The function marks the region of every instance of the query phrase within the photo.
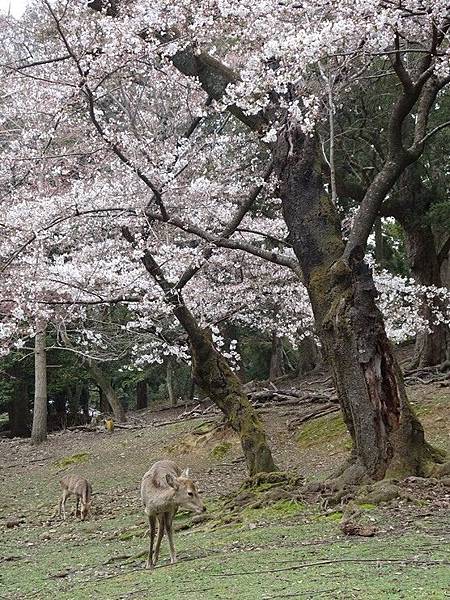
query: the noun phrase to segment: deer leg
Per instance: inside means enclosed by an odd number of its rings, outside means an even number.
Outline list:
[[[62,514],[63,519],[66,520],[65,504],[68,496],[68,494],[67,490],[63,490],[62,497],[60,501],[59,514],[60,517]]]
[[[81,516],[80,505],[80,498],[78,497],[76,497],[76,504],[75,513],[75,517],[80,516]]]
[[[166,513],[165,525],[169,543],[171,559],[171,564],[177,563],[177,558],[173,540],[173,515],[169,513]]]
[[[158,515],[158,531],[155,549],[154,555],[154,559],[153,564],[156,564],[157,560],[158,560],[161,542],[164,534],[165,524],[165,515],[164,513],[160,515]]]
[[[146,568],[153,569],[153,549],[155,536],[156,524],[156,519],[153,515],[149,517],[149,547],[148,556],[146,564]]]

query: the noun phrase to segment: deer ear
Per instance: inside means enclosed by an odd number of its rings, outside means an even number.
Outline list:
[[[173,475],[169,473],[167,474],[166,475],[166,480],[169,486],[175,489],[179,488],[178,487],[178,484],[176,480],[173,476]]]
[[[184,469],[181,475],[181,476],[185,478],[189,478],[189,471],[190,471],[189,467],[185,469]]]

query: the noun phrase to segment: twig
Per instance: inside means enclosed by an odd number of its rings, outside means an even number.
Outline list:
[[[344,558],[340,559],[332,559],[299,564],[281,568],[260,570],[234,572],[226,573],[211,573],[210,576],[221,577],[232,577],[244,575],[262,574],[287,571],[319,566],[324,566],[343,563],[373,563],[378,564],[389,563],[393,563],[397,564],[401,563],[405,563],[413,565],[450,565],[450,561],[444,560],[426,560],[402,559],[386,559],[350,558]]]

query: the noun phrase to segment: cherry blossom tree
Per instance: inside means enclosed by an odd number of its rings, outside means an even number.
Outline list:
[[[342,479],[381,478],[388,474],[425,473],[436,455],[424,440],[423,429],[410,408],[399,369],[389,343],[381,314],[376,305],[374,279],[364,260],[367,239],[384,200],[407,167],[420,157],[427,141],[448,123],[439,120],[439,111],[432,110],[448,84],[448,6],[440,0],[429,6],[417,0],[402,2],[368,0],[333,4],[312,0],[302,4],[256,1],[176,2],[86,2],[70,4],[44,1],[29,13],[30,24],[36,9],[47,33],[31,37],[22,23],[13,40],[9,32],[7,48],[29,48],[29,54],[6,65],[12,92],[5,119],[27,130],[23,144],[11,142],[3,169],[8,180],[15,176],[11,199],[20,195],[41,208],[43,186],[49,184],[49,169],[58,189],[59,205],[52,193],[41,229],[75,218],[81,240],[99,223],[83,218],[91,213],[108,215],[107,230],[115,228],[118,257],[126,241],[131,256],[141,261],[189,337],[196,380],[222,408],[241,437],[250,472],[275,468],[260,424],[243,393],[237,378],[185,301],[186,286],[212,256],[213,246],[244,251],[292,270],[306,287],[322,345],[331,366],[344,417],[354,443],[352,459]],[[340,225],[333,140],[334,115],[353,89],[376,77],[379,63],[389,64],[398,89],[386,126],[385,159],[364,193],[347,239],[343,237]],[[320,132],[329,128],[329,186],[325,185]],[[27,237],[10,252],[12,257],[31,241]],[[404,122],[414,114],[413,131],[405,133]],[[272,217],[277,208],[280,202],[285,224]],[[162,243],[167,236],[175,243]]]

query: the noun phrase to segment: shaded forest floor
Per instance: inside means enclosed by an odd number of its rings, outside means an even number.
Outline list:
[[[238,598],[252,600],[283,598],[418,598],[450,598],[450,487],[421,481],[403,481],[401,497],[379,506],[364,504],[358,508],[373,531],[373,537],[348,536],[341,531],[342,508],[306,503],[300,498],[282,499],[267,507],[246,508],[231,516],[222,508],[223,496],[239,488],[246,475],[238,441],[230,431],[219,426],[220,417],[213,416],[160,426],[184,410],[180,410],[144,411],[131,415],[130,422],[142,427],[109,433],[79,431],[51,434],[48,443],[36,449],[23,440],[0,440],[0,507],[1,551],[0,598],[14,599],[154,598],[176,600],[189,596],[197,600]],[[168,456],[183,466],[190,466],[201,487],[211,520],[194,524],[185,512],[177,516],[176,544],[180,561],[174,566],[168,565],[168,547],[164,539],[160,563],[153,573],[143,569],[147,545],[146,526],[139,499],[139,481],[153,461]],[[332,413],[288,429],[287,424],[312,406],[269,405],[259,410],[265,420],[277,464],[310,482],[327,477],[348,454],[349,440],[339,413]],[[410,385],[409,394],[431,443],[450,452],[450,389],[437,383]],[[71,517],[64,523],[55,516],[60,491],[58,481],[62,473],[81,473],[90,479],[94,487],[93,514],[84,524]],[[311,384],[314,378],[296,384]]]

